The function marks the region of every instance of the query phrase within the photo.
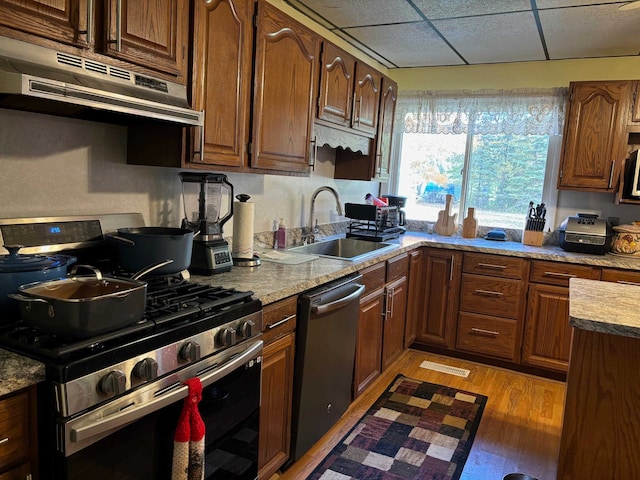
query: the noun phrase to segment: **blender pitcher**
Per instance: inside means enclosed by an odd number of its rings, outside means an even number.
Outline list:
[[[233,187],[228,181],[225,174],[181,172],[179,174],[182,183],[183,203],[185,216],[182,221],[182,227],[190,229],[195,232],[190,270],[194,272],[208,275],[231,270],[233,263],[228,243],[224,240],[222,226],[233,216]]]

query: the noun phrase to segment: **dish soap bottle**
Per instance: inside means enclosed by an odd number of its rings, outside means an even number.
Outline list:
[[[287,242],[287,236],[285,220],[281,217],[279,220],[279,226],[277,232],[277,248],[286,248]]]

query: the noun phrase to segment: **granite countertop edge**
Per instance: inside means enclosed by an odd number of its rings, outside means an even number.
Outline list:
[[[556,246],[529,246],[516,242],[489,241],[482,238],[469,239],[456,236],[447,236],[418,232],[408,232],[390,243],[396,244],[397,248],[356,262],[344,261],[321,257],[305,263],[289,265],[264,261],[257,267],[235,267],[229,272],[208,276],[192,275],[191,281],[250,291],[265,305],[299,294],[341,277],[358,272],[368,267],[419,247],[445,248],[459,251],[497,254],[525,258],[640,271],[640,259],[606,255],[595,255],[567,252]],[[2,367],[0,396],[17,391],[43,381],[45,368],[42,363],[0,348],[0,363]],[[640,337],[640,320],[637,325],[603,323],[596,319],[570,314],[572,325],[597,331]],[[629,287],[612,284],[607,288]],[[640,287],[630,287],[638,289],[636,295],[640,293]],[[600,285],[607,282],[596,282]]]
[[[636,338],[640,338],[640,317],[638,299],[640,295],[640,286],[634,285],[575,278],[571,278],[569,287],[570,303],[569,311],[570,323],[573,327],[588,331]]]

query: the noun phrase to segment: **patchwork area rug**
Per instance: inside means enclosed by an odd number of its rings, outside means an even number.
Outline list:
[[[468,456],[487,400],[486,396],[420,381],[399,375],[364,416],[319,465],[307,479],[314,480],[397,480],[406,479],[435,480],[458,480]]]

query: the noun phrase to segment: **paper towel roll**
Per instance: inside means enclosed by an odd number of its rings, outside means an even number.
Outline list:
[[[254,227],[254,204],[246,202],[235,202],[234,206],[233,221],[232,255],[234,258],[247,259],[253,258],[254,251],[253,247]]]

